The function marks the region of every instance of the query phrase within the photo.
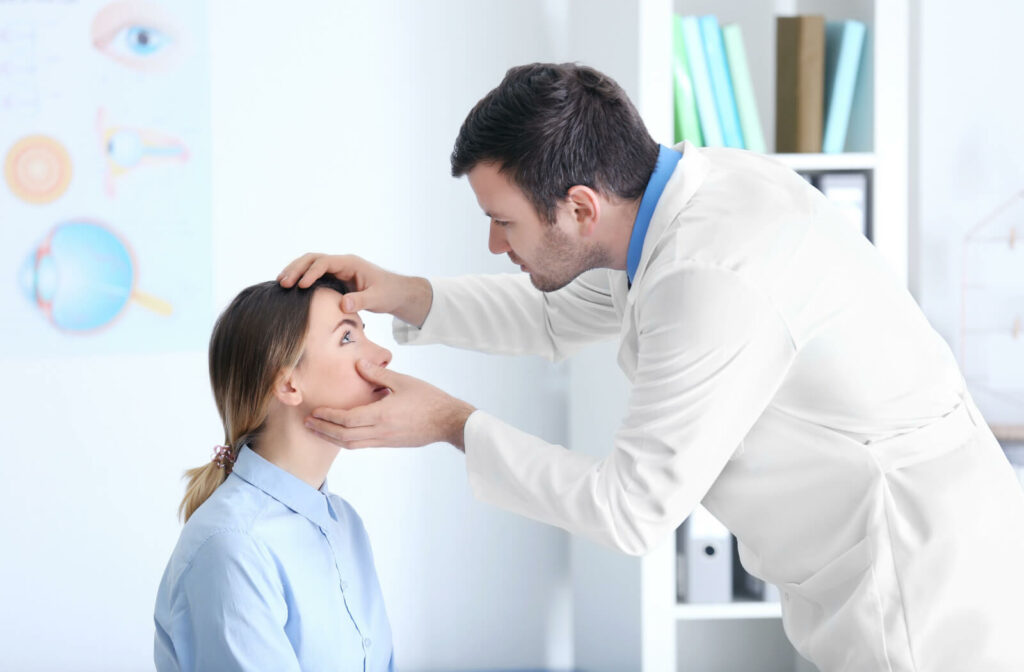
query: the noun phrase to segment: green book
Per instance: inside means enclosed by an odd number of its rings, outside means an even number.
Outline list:
[[[673,63],[675,138],[676,143],[686,140],[698,146],[703,146],[703,137],[698,115],[697,106],[683,34],[681,16],[674,16]]]
[[[735,97],[740,119],[740,124],[746,149],[761,153],[766,152],[766,145],[759,116],[741,29],[736,23],[722,27],[722,31],[729,67],[731,73]]]

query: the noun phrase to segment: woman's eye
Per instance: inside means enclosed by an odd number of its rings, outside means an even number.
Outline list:
[[[343,336],[341,340],[341,344],[352,343],[354,342],[351,337],[352,333],[351,331],[346,331]]]

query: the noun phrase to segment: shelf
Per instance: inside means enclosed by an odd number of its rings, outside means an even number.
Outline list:
[[[843,153],[841,154],[773,154],[772,156],[796,171],[832,171],[855,170],[873,170],[876,164],[875,153]]]
[[[699,604],[677,603],[674,608],[674,615],[677,620],[728,620],[781,618],[781,605],[777,602],[738,601],[729,603]]]

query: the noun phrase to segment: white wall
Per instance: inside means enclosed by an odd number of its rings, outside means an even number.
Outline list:
[[[210,3],[212,101],[214,294],[217,311],[244,285],[274,277],[286,261],[308,250],[359,253],[386,267],[426,276],[515,270],[486,251],[487,225],[466,183],[448,176],[448,154],[465,113],[514,64],[562,57],[556,29],[562,2],[478,2],[467,0],[408,2],[222,2]],[[171,354],[39,359],[7,353],[0,362],[9,380],[0,394],[6,445],[0,453],[0,578],[0,670],[151,670],[152,610],[158,580],[180,529],[175,518],[183,469],[204,462],[222,435],[208,388],[204,351]],[[359,509],[370,533],[394,631],[398,664],[404,670],[571,666],[567,540],[561,532],[479,505],[468,492],[462,455],[448,446],[417,450],[342,454],[331,473],[330,486]],[[509,360],[431,347],[394,349],[393,368],[422,377],[549,440],[565,442],[563,371],[538,360]],[[389,320],[366,315],[373,337],[392,348]],[[181,274],[190,273],[190,260],[180,259]]]

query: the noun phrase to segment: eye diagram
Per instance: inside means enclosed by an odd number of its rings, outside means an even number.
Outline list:
[[[161,315],[170,315],[172,311],[170,304],[135,289],[137,273],[135,261],[127,244],[111,230],[98,223],[82,220],[73,220],[55,226],[25,260],[20,276],[23,291],[55,328],[68,332],[89,332],[107,326],[123,313],[130,300]]]
[[[106,5],[94,18],[92,26],[92,43],[98,50],[120,63],[139,70],[151,72],[165,70],[177,63],[182,51],[182,34],[176,24],[160,5],[142,0],[123,0]]]
[[[70,182],[72,174],[72,166],[70,156],[62,144],[49,136],[41,135],[31,135],[21,139],[12,146],[7,155],[4,167],[5,178],[10,189],[17,197],[31,204],[46,204],[54,201],[64,194]]]
[[[104,120],[104,112],[100,110],[97,120],[97,129],[107,163],[106,186],[107,193],[112,196],[115,194],[115,179],[134,169],[148,165],[171,162],[185,163],[189,158],[188,149],[183,143],[175,138],[155,131],[121,126],[108,126]]]

